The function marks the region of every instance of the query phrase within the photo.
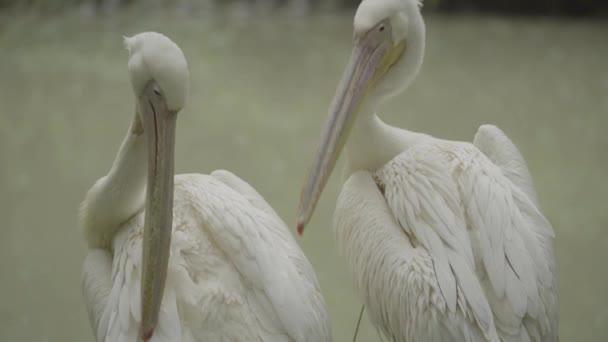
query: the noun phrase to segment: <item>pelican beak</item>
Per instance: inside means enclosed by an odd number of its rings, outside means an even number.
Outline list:
[[[358,112],[369,90],[385,75],[387,71],[401,56],[406,48],[405,40],[395,46],[390,40],[379,39],[373,30],[363,36],[355,39],[354,47],[348,64],[330,107],[328,119],[324,127],[320,145],[316,154],[305,184],[302,190],[298,212],[297,230],[300,235],[312,215],[322,191],[333,169],[347,139]]]
[[[148,341],[152,336],[157,323],[164,289],[168,265],[172,226],[173,204],[174,160],[175,129],[177,112],[168,110],[166,101],[162,90],[153,79],[148,83],[139,97],[139,109],[146,137],[148,152],[148,183],[147,187],[142,255],[143,265],[141,283],[141,319],[140,338],[144,341]]]

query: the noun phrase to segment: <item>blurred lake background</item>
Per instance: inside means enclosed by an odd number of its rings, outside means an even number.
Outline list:
[[[230,170],[253,185],[295,231],[295,213],[300,187],[313,154],[328,107],[350,51],[355,0],[144,1],[0,0],[0,275],[0,341],[93,341],[81,294],[79,271],[87,250],[77,222],[77,207],[92,183],[108,171],[133,115],[134,101],[126,70],[127,56],[121,37],[152,29],[166,34],[184,49],[191,71],[191,98],[178,120],[175,172],[209,172],[220,167]],[[449,139],[470,141],[481,123],[497,124],[512,138],[528,161],[545,213],[555,228],[559,283],[561,342],[608,341],[608,181],[608,1],[510,0],[426,0],[423,11],[427,26],[427,56],[421,73],[408,91],[382,108],[381,116],[389,123]],[[351,341],[361,304],[354,292],[344,262],[337,254],[330,224],[341,180],[333,176],[306,234],[298,240],[315,268],[331,314],[335,341]],[[380,341],[373,328],[364,318],[358,341]]]

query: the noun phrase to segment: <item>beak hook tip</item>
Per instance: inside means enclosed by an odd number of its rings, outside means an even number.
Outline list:
[[[300,221],[297,224],[297,229],[298,235],[302,236],[304,228],[304,223]]]
[[[151,338],[152,337],[154,332],[154,328],[152,328],[148,330],[142,330],[141,337],[142,335],[142,341],[144,342],[148,342]]]

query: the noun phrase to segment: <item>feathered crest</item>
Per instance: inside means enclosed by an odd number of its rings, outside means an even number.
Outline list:
[[[133,37],[123,36],[123,45],[126,50],[130,53],[131,52],[132,40]]]

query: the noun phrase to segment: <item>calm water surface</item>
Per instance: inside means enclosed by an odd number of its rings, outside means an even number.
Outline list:
[[[105,20],[82,19],[74,15],[56,19],[6,18],[0,19],[0,215],[3,224],[0,230],[0,341],[93,341],[80,290],[80,269],[86,250],[77,225],[77,208],[87,189],[108,171],[133,114],[134,103],[126,71],[127,52],[123,50],[120,36],[146,30],[164,31],[184,49],[192,75],[192,97],[178,121],[176,172],[209,172],[218,168],[229,169],[251,183],[292,227],[301,185],[332,96],[350,49],[351,14],[298,21],[270,17],[259,20],[127,15]],[[608,341],[608,230],[608,184],[605,180],[608,169],[608,60],[608,23],[526,19],[428,16],[428,49],[423,71],[408,92],[384,107],[382,117],[392,124],[455,140],[471,140],[480,123],[496,123],[513,139],[527,158],[544,210],[556,230],[562,341]],[[343,261],[337,254],[329,222],[341,180],[333,176],[305,236],[298,240],[314,265],[329,307],[336,341],[351,341],[360,306]],[[365,320],[359,341],[379,341],[374,330]]]

